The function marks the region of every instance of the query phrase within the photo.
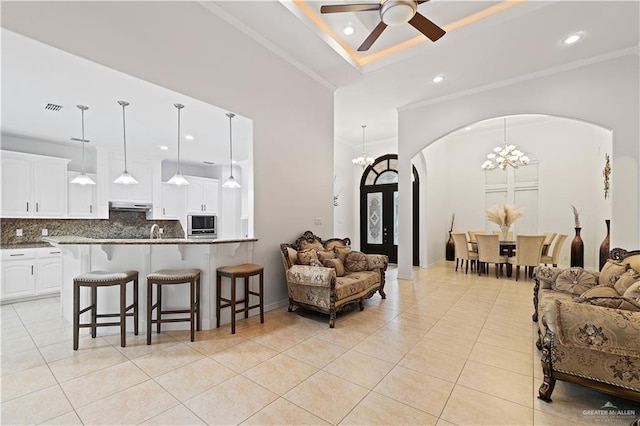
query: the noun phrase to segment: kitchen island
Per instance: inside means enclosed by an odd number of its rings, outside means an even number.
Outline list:
[[[197,268],[201,270],[201,314],[203,330],[215,328],[215,308],[216,296],[215,291],[216,271],[218,267],[252,262],[255,238],[211,239],[187,239],[179,238],[157,239],[100,239],[70,236],[42,237],[47,242],[62,249],[63,263],[63,283],[60,295],[62,314],[68,321],[73,322],[73,278],[82,273],[99,270],[112,271],[138,270],[140,279],[139,310],[141,331],[145,329],[146,309],[146,275],[158,269],[184,269]],[[187,285],[167,288],[163,293],[163,307],[170,309],[181,309],[189,306],[189,293]],[[117,312],[119,296],[117,288],[105,288],[98,291],[98,312]],[[168,323],[162,329],[187,329],[189,324],[179,323]],[[81,291],[81,306],[88,306],[90,302],[89,291]],[[111,334],[117,330],[111,327],[98,328],[100,334]],[[127,318],[127,331],[133,331],[132,318]],[[228,312],[222,312],[228,315],[221,317],[221,323],[228,323],[230,319]],[[132,288],[129,286],[127,299],[132,300]]]

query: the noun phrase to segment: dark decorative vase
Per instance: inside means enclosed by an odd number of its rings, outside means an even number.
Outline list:
[[[446,259],[447,261],[451,261],[455,260],[455,248],[454,241],[451,234],[451,230],[449,233],[449,238],[446,244]]]
[[[581,228],[576,226],[575,231],[575,236],[571,244],[571,267],[584,267],[584,244],[582,239],[580,235]]]
[[[600,246],[599,255],[599,270],[603,270],[602,269],[606,262],[609,257],[610,243],[610,219],[605,220],[607,231],[606,235]]]

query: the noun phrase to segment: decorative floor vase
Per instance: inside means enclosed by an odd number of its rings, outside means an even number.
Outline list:
[[[600,246],[599,255],[599,270],[603,270],[602,269],[606,262],[609,257],[610,243],[610,219],[605,220],[607,232],[605,237]]]
[[[571,267],[584,267],[584,244],[582,239],[580,235],[581,228],[577,227],[575,229],[575,236],[571,244]]]
[[[452,237],[451,232],[449,232],[449,238],[446,244],[446,259],[447,261],[451,261],[455,260],[455,248],[454,241]]]

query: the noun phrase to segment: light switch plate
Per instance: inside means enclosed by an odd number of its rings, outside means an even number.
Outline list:
[[[315,218],[315,222],[314,220],[315,225],[322,225],[322,218],[319,217]]]

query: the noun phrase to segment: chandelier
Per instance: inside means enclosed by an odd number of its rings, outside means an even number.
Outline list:
[[[506,132],[506,118],[504,118],[504,140],[502,146],[498,146],[493,149],[493,152],[487,155],[487,159],[481,166],[483,170],[492,170],[498,167],[504,171],[509,166],[516,168],[522,165],[527,165],[530,161],[529,157],[519,150],[513,145],[507,145]]]
[[[375,160],[371,157],[368,157],[365,151],[364,144],[365,146],[365,131],[366,125],[362,125],[363,133],[362,152],[360,156],[351,160],[354,165],[362,166],[360,167],[364,168],[373,164]]]

